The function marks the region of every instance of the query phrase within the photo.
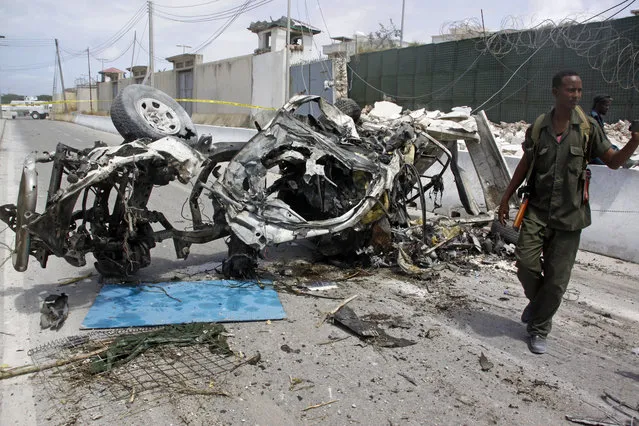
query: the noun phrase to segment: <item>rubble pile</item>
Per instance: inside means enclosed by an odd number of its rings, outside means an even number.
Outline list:
[[[521,147],[525,137],[525,133],[530,124],[523,121],[519,121],[514,123],[507,123],[503,122],[497,123],[489,122],[491,130],[503,156],[508,156],[521,157],[523,154]],[[606,135],[612,144],[616,145],[619,149],[625,146],[631,135],[629,130],[630,122],[626,120],[620,120],[614,123],[605,123],[604,127]],[[639,154],[635,154],[632,158],[634,160],[639,159]]]
[[[402,107],[387,101],[375,102],[374,107],[367,106],[362,112],[361,119],[361,127],[368,131],[378,131],[388,127],[395,128],[402,123],[406,123],[424,130],[433,137],[442,142],[461,140],[479,140],[475,118],[471,116],[471,107],[454,107],[449,113],[444,113],[438,110],[428,111],[423,108],[414,111],[406,110],[402,111]]]
[[[630,138],[631,134],[629,130],[630,122],[626,120],[620,120],[615,123],[610,124],[606,123],[604,125],[606,135],[612,143],[620,148],[624,146]]]
[[[521,157],[523,153],[521,146],[521,144],[524,140],[526,131],[529,126],[529,124],[524,121],[520,121],[513,123],[504,123],[506,122],[495,123],[489,122],[490,127],[496,141],[503,155],[510,156]]]

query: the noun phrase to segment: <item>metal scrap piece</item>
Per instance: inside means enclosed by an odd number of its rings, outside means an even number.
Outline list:
[[[363,340],[371,343],[377,346],[384,347],[392,347],[394,348],[414,345],[416,342],[407,339],[390,336],[382,329],[377,326],[374,322],[364,321],[359,318],[351,308],[347,306],[343,306],[331,316],[334,321],[351,331]]]

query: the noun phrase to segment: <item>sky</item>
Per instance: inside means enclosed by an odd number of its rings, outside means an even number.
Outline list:
[[[124,70],[133,65],[148,65],[149,57],[147,1],[141,0],[66,0],[62,1],[30,0],[25,2],[0,0],[0,92],[32,96],[52,93],[55,73],[55,38],[59,42],[65,86],[70,87],[89,76],[89,65],[94,79],[102,68],[115,67]],[[205,62],[249,54],[257,47],[257,35],[247,29],[252,21],[277,19],[287,14],[287,0],[153,0],[153,21],[155,69],[159,71],[173,68],[164,58],[198,49]],[[583,20],[612,7],[598,19],[615,14],[614,19],[630,16],[630,10],[639,9],[639,0],[486,0],[474,2],[463,0],[432,1],[424,0],[405,0],[404,41],[430,43],[432,35],[437,35],[451,23],[471,19],[481,22],[482,11],[486,29],[527,28],[546,19],[557,21],[567,18]],[[312,47],[320,58],[322,46],[330,43],[330,36],[351,36],[357,32],[367,34],[378,29],[380,23],[388,27],[391,20],[400,29],[402,18],[402,0],[291,0],[291,17],[309,23],[322,31],[315,39],[317,45]],[[61,88],[58,77],[57,92]]]

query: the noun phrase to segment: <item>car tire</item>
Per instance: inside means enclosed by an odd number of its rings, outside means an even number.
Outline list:
[[[180,138],[192,145],[197,142],[197,134],[194,126],[189,116],[181,105],[168,95],[161,91],[145,85],[134,84],[123,88],[113,101],[110,112],[113,124],[126,142],[142,138],[148,138],[155,140],[168,136],[172,136]]]
[[[500,235],[504,242],[511,244],[517,244],[519,236],[519,231],[513,228],[512,222],[507,222],[506,226],[501,224],[498,219],[495,219],[492,224],[491,229],[491,233]]]
[[[353,99],[349,98],[340,98],[335,101],[334,106],[338,108],[341,112],[348,116],[352,118],[355,123],[357,123],[361,116],[361,108]]]
[[[30,114],[32,119],[38,119],[40,118],[40,114],[39,113],[34,111]]]

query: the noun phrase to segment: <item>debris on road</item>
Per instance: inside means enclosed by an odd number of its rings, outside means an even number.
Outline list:
[[[333,282],[321,281],[316,281],[318,282],[314,282],[306,284],[302,287],[309,291],[324,291],[338,288],[337,284]]]
[[[64,292],[59,295],[53,294],[46,297],[40,310],[41,314],[40,321],[40,327],[43,329],[57,330],[61,327],[68,316],[69,312],[68,297]]]
[[[479,359],[479,363],[481,367],[482,371],[487,371],[491,370],[494,366],[494,364],[490,361],[488,359],[484,354],[482,351]]]
[[[80,276],[72,278],[58,280],[58,286],[64,286],[73,284],[92,277],[94,272],[90,272],[90,273]]]
[[[32,255],[45,267],[52,254],[77,267],[86,265],[86,254],[93,253],[96,268],[104,277],[126,277],[151,264],[151,249],[162,240],[172,238],[178,259],[187,259],[192,244],[202,244],[228,236],[228,255],[221,267],[226,278],[256,278],[258,261],[268,247],[297,240],[309,240],[326,259],[337,258],[346,264],[361,261],[374,266],[399,266],[408,274],[428,276],[423,271],[439,261],[447,262],[465,249],[486,250],[485,238],[472,235],[482,221],[443,225],[427,219],[427,199],[433,203],[432,211],[441,206],[444,173],[451,167],[456,177],[461,176],[454,157],[459,139],[467,142],[484,193],[488,210],[494,210],[496,193],[501,193],[508,173],[483,114],[471,115],[469,107],[457,107],[446,113],[421,109],[412,112],[385,100],[360,113],[349,101],[331,105],[319,96],[295,95],[246,143],[215,141],[208,134],[198,138],[181,106],[159,90],[131,84],[123,89],[116,100],[112,117],[126,142],[114,147],[99,143],[82,151],[60,143],[54,153],[33,153],[26,159],[18,202],[0,207],[0,217],[18,236],[14,268],[24,272]],[[176,180],[183,184],[195,181],[188,200],[192,222],[185,231],[176,229],[161,211],[151,211],[147,205],[152,190]],[[36,163],[53,162],[46,208],[43,213],[36,213]],[[142,93],[167,109],[166,116],[159,117],[129,104]],[[480,213],[462,180],[455,179],[465,210]],[[215,214],[204,221],[200,208],[204,195],[211,200]],[[315,103],[318,116],[297,114],[299,109]],[[408,209],[417,207],[422,220],[416,228]],[[172,134],[172,125],[186,133]],[[154,120],[165,123],[158,127]],[[294,269],[284,273],[295,275]]]
[[[395,348],[413,345],[417,342],[406,339],[394,337],[389,335],[374,322],[366,321],[360,319],[351,308],[347,306],[343,306],[331,316],[332,320],[342,326],[349,330],[366,342],[370,343],[376,346],[382,347]]]
[[[226,342],[225,330],[223,326],[219,324],[191,323],[192,324],[175,325],[164,327],[156,331],[121,335],[115,338],[103,355],[98,355],[93,358],[89,368],[92,374],[110,371],[118,366],[130,362],[148,350],[163,345],[172,345],[176,347],[188,346],[198,344],[207,345],[210,351],[225,355],[232,354]]]

